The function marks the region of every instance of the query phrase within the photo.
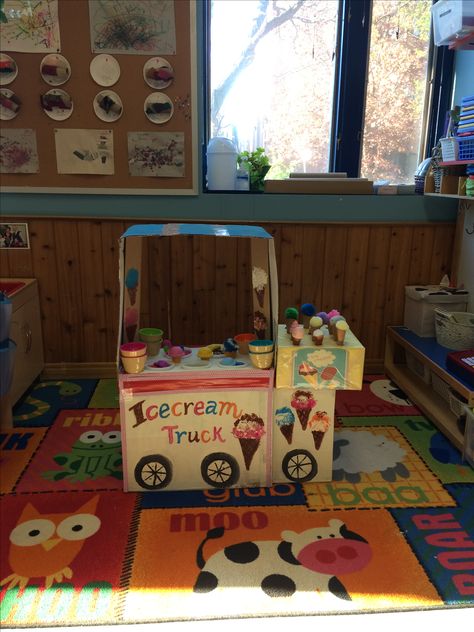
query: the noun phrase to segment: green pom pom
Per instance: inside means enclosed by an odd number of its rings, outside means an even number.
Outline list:
[[[293,319],[297,320],[298,318],[298,311],[297,309],[293,307],[290,307],[285,310],[285,318],[288,319]]]

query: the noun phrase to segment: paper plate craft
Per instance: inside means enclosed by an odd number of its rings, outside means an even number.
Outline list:
[[[2,53],[0,55],[0,86],[7,85],[13,81],[16,77],[18,73],[18,68],[16,63],[13,58],[6,54]]]
[[[59,121],[65,120],[69,118],[73,111],[73,103],[71,98],[68,93],[60,89],[54,89],[49,91],[40,97],[43,110],[47,115],[54,120]]]
[[[121,72],[119,63],[113,56],[106,54],[99,54],[90,62],[90,73],[94,81],[100,86],[109,87],[113,85],[118,81]]]
[[[212,365],[208,361],[197,358],[193,358],[184,361],[180,364],[182,368],[192,370],[200,370],[205,369],[210,367]]]
[[[21,100],[10,90],[5,88],[5,89],[0,90],[0,120],[11,120],[17,116],[20,110],[21,106]]]
[[[166,94],[159,92],[155,92],[150,94],[145,101],[144,108],[145,114],[152,123],[159,124],[166,123],[173,116],[174,108],[172,101]]]
[[[71,68],[69,62],[64,56],[57,54],[49,54],[44,57],[40,65],[40,73],[44,81],[50,85],[57,86],[61,85],[67,82],[71,75]]]
[[[218,364],[220,367],[227,368],[242,368],[246,366],[248,366],[248,362],[242,360],[238,360],[231,357],[226,357],[221,360],[220,360]]]
[[[161,90],[167,88],[174,81],[174,71],[170,63],[161,57],[155,57],[150,59],[144,64],[143,71],[143,76],[146,83],[152,88],[156,90]]]
[[[154,360],[147,362],[146,367],[147,370],[159,371],[163,371],[172,369],[174,365],[168,360],[164,360],[162,359],[158,361]]]
[[[105,90],[98,93],[95,97],[93,103],[94,112],[99,119],[106,122],[113,122],[119,119],[123,112],[123,107],[122,102],[119,96],[115,91]]]

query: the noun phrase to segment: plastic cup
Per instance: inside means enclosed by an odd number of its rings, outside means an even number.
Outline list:
[[[147,348],[147,355],[151,357],[158,355],[161,347],[163,336],[163,330],[156,328],[141,328],[138,332],[139,340],[145,343]]]
[[[274,346],[274,341],[267,339],[258,339],[248,343],[249,353],[266,353],[273,352]]]
[[[147,346],[144,342],[132,342],[130,343],[125,343],[120,346],[120,354],[122,358],[128,357],[129,358],[137,357],[142,355],[146,356],[146,352]]]
[[[249,356],[253,366],[259,369],[270,369],[272,365],[273,361],[273,357],[274,355],[273,351],[269,352],[255,352],[249,351]]]
[[[240,354],[245,355],[249,354],[249,343],[256,340],[256,335],[252,333],[243,333],[235,336],[234,339],[239,346],[239,350]]]
[[[139,373],[143,371],[146,363],[147,357],[146,353],[140,356],[132,357],[127,357],[121,356],[122,365],[126,373]]]

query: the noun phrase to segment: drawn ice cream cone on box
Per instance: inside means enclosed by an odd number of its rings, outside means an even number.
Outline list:
[[[286,407],[281,408],[276,410],[275,415],[275,422],[281,432],[285,438],[288,444],[291,445],[292,441],[295,421],[295,417],[293,413],[290,408]]]
[[[320,448],[326,432],[328,431],[330,423],[330,418],[326,411],[317,411],[311,418],[308,423],[308,427],[311,431],[313,436],[314,443],[316,450],[319,450]]]
[[[260,439],[265,433],[263,418],[258,417],[255,413],[243,413],[241,417],[234,422],[234,427],[232,433],[239,441],[244,459],[246,470],[249,470],[254,456],[260,444]]]
[[[130,307],[125,310],[124,322],[126,337],[126,341],[131,342],[134,340],[137,329],[138,323],[138,312],[134,307]]]
[[[268,281],[268,276],[265,270],[259,267],[254,266],[252,270],[252,284],[260,307],[263,308],[264,304],[265,291]]]
[[[318,379],[317,375],[318,373],[318,369],[307,362],[302,362],[298,368],[298,374],[304,377],[305,380],[314,388],[316,388],[318,384]]]
[[[316,402],[313,398],[311,392],[300,390],[296,390],[291,401],[291,406],[295,409],[301,425],[302,429],[306,430],[310,413],[316,404]]]
[[[129,268],[126,275],[125,280],[125,286],[127,290],[131,306],[135,305],[136,299],[137,291],[139,276],[139,271],[135,268]]]
[[[255,333],[258,339],[264,340],[266,337],[267,320],[265,316],[262,312],[256,311],[254,314],[254,327]]]

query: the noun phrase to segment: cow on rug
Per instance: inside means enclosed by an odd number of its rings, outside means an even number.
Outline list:
[[[225,529],[220,526],[209,531],[197,550],[197,563],[200,571],[193,589],[195,593],[209,593],[218,588],[241,588],[260,587],[263,592],[270,597],[290,597],[296,593],[307,592],[329,593],[343,600],[352,600],[345,588],[336,575],[359,571],[367,565],[371,558],[371,548],[363,537],[347,529],[346,525],[340,520],[331,519],[326,527],[311,528],[299,533],[290,530],[281,532],[281,540],[248,541],[230,545],[218,551],[205,561],[203,551],[206,542],[223,536]]]

